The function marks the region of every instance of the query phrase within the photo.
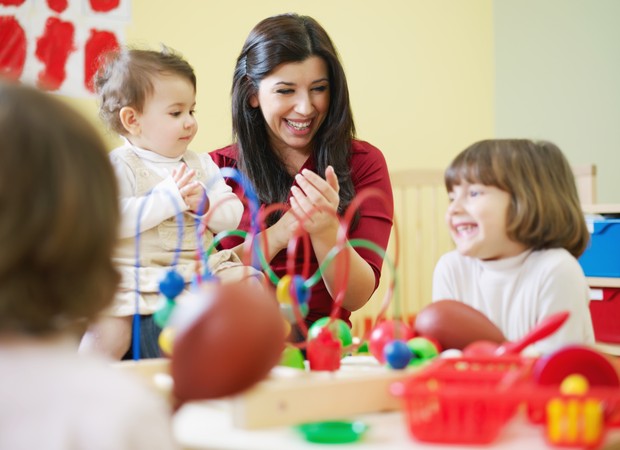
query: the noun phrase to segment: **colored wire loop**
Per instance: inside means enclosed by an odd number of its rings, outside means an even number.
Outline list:
[[[140,205],[136,222],[135,255],[135,295],[134,314],[132,324],[132,356],[135,361],[140,360],[140,338],[141,334],[139,304],[140,295],[139,280],[139,270],[141,266],[140,253],[140,249],[141,219],[145,208],[154,190],[150,190],[144,197]],[[174,197],[170,193],[165,191],[169,198],[175,209],[175,218],[177,225],[177,245],[173,256],[173,260],[171,266],[173,270],[178,263],[183,240],[184,226],[183,213]]]
[[[341,218],[336,211],[325,208],[324,211],[335,215],[339,222],[336,244],[330,251],[314,273],[309,275],[311,246],[309,234],[303,229],[303,223],[317,208],[305,217],[296,217],[300,224],[288,244],[286,268],[287,273],[292,279],[288,288],[293,299],[292,303],[295,319],[302,335],[306,338],[308,331],[300,307],[308,298],[299,300],[299,292],[309,295],[310,291],[322,278],[329,265],[335,264],[335,279],[334,302],[326,327],[330,326],[337,318],[346,294],[350,269],[350,259],[349,248],[362,248],[376,253],[386,262],[392,276],[374,324],[380,322],[385,316],[393,297],[396,297],[393,313],[394,317],[400,317],[399,304],[397,296],[398,232],[396,221],[393,222],[395,246],[394,263],[387,256],[386,251],[374,242],[364,239],[348,239],[348,231],[355,214],[362,202],[371,197],[378,197],[382,200],[389,201],[387,195],[378,189],[369,188],[359,192],[347,208]],[[196,253],[197,265],[196,275],[199,283],[203,280],[199,270],[201,261],[205,272],[205,278],[210,277],[207,260],[224,238],[238,237],[243,240],[243,260],[260,269],[265,273],[272,284],[277,287],[282,280],[271,267],[263,250],[268,248],[267,233],[263,232],[266,218],[278,210],[286,212],[289,207],[284,204],[272,204],[262,208],[249,180],[234,168],[221,168],[221,175],[225,178],[230,178],[242,187],[244,195],[242,200],[250,212],[250,231],[234,230],[220,232],[215,236],[207,249],[203,249],[203,238],[213,214],[227,199],[212,203],[205,214],[196,218],[198,245]],[[136,293],[133,335],[133,356],[135,361],[140,358],[139,271],[140,222],[144,208],[152,191],[148,192],[141,204],[137,220],[136,237]],[[175,215],[178,226],[178,244],[173,259],[172,268],[178,263],[183,235],[183,213],[172,195],[168,194],[175,207]],[[302,241],[302,261],[301,274],[296,273],[297,246]],[[206,189],[201,204],[201,211],[205,208],[208,199],[207,194],[210,186],[202,186]],[[302,347],[306,345],[306,341],[296,345]],[[369,336],[363,336],[362,342]],[[255,238],[260,234],[260,240]]]

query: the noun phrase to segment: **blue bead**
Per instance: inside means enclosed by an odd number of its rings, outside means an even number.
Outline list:
[[[185,286],[185,281],[179,273],[173,269],[167,272],[163,279],[159,283],[160,292],[168,299],[173,299],[177,297],[183,290]]]
[[[403,369],[408,365],[413,355],[411,350],[405,341],[401,340],[394,340],[385,345],[384,350],[383,350],[385,359],[389,366],[395,369]]]
[[[311,290],[306,287],[304,283],[305,282],[304,278],[300,275],[294,275],[292,280],[292,284],[297,301],[299,305],[307,304],[307,303],[310,298]]]

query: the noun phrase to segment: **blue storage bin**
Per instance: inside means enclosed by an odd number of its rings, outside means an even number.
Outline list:
[[[591,221],[591,239],[587,249],[579,259],[581,265],[586,276],[593,277],[620,277],[620,219],[604,219]]]

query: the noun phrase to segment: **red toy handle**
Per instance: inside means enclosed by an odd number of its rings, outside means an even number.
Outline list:
[[[547,317],[537,324],[532,330],[519,340],[511,342],[507,342],[498,347],[495,353],[496,355],[511,354],[516,354],[520,352],[529,345],[538,341],[548,336],[557,330],[568,318],[571,312],[567,311],[563,311]]]

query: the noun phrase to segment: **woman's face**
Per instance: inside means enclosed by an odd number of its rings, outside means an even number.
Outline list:
[[[325,118],[328,111],[330,99],[328,71],[326,63],[321,57],[312,56],[301,62],[285,63],[280,65],[267,76],[260,81],[258,92],[250,98],[250,105],[255,108],[259,106],[268,127],[270,143],[279,154],[283,154],[291,150],[309,155],[312,150],[312,141]]]

